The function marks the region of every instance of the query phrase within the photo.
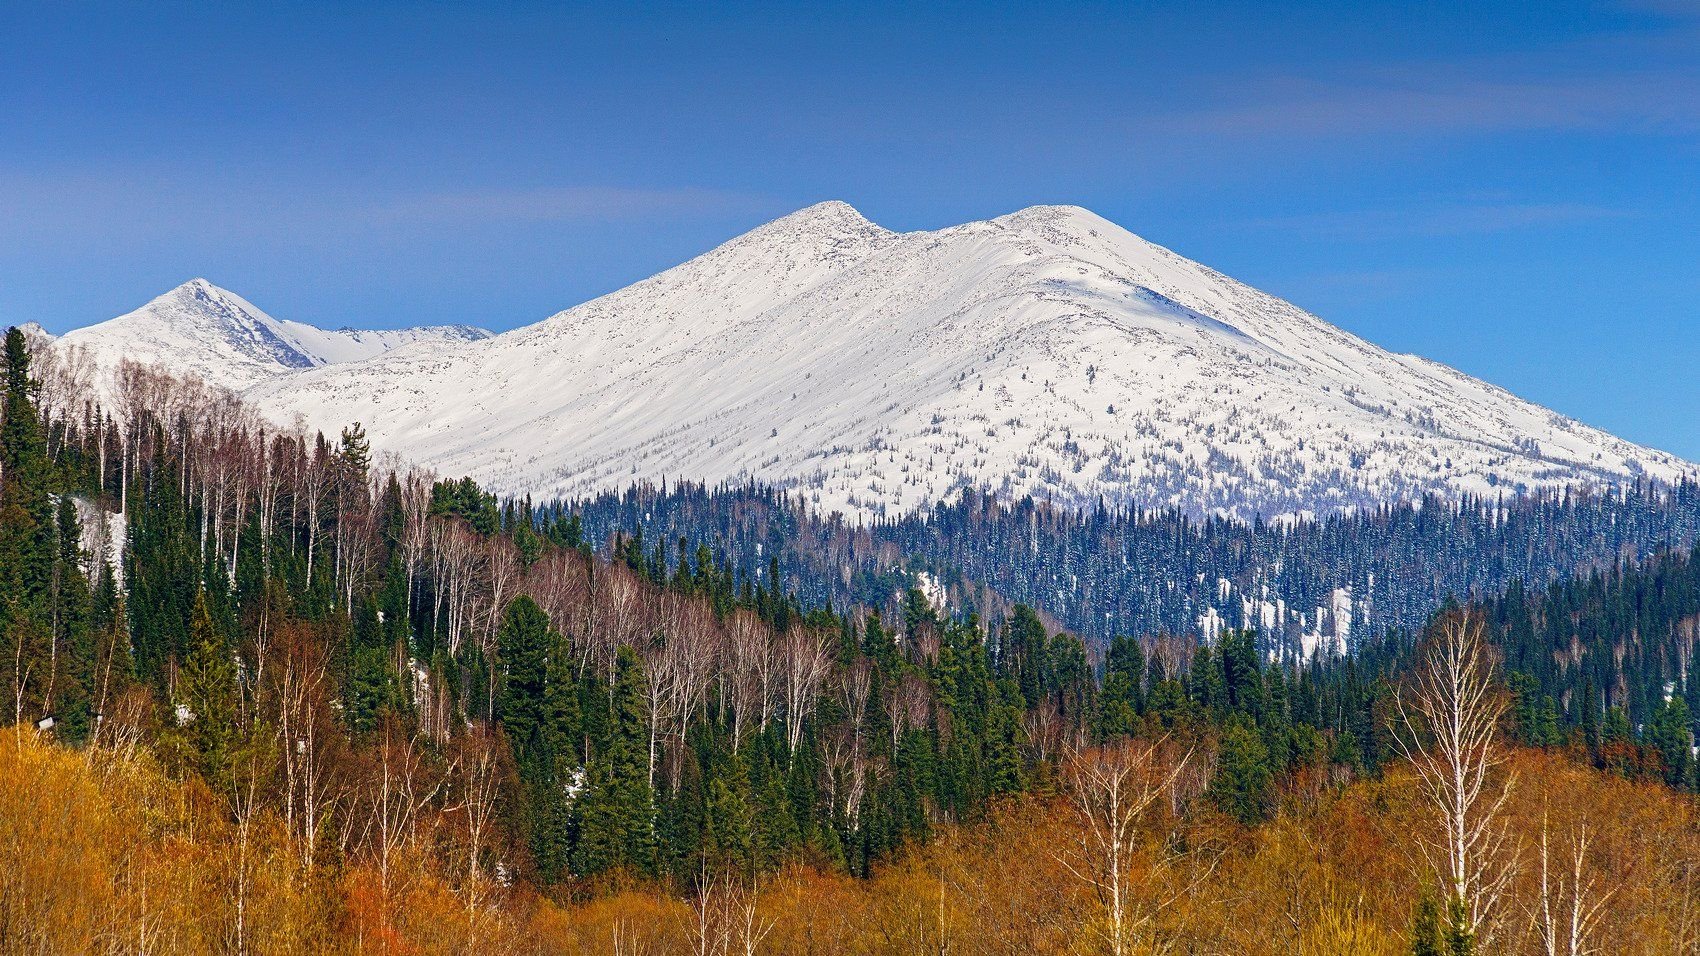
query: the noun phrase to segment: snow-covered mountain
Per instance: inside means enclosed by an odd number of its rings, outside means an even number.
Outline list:
[[[372,358],[397,347],[423,341],[462,342],[489,337],[488,331],[465,326],[432,327],[377,331],[348,329],[328,330],[271,317],[240,296],[196,278],[156,298],[135,311],[98,324],[67,332],[57,340],[59,346],[83,348],[100,371],[108,372],[123,358],[161,366],[179,375],[190,374],[214,384],[238,390],[289,372]]]
[[[1487,492],[1693,474],[1696,466],[1594,429],[1432,361],[1384,351],[1295,307],[1173,253],[1078,207],[1046,206],[932,232],[891,233],[834,201],[802,209],[649,279],[518,330],[480,341],[424,344],[365,361],[273,378],[251,390],[263,409],[330,429],[361,420],[374,442],[451,475],[470,475],[497,491],[549,497],[668,478],[717,482],[753,478],[795,489],[824,507],[866,514],[915,508],[969,485],[1075,503],[1098,500],[1247,515],[1319,513],[1427,493]]]

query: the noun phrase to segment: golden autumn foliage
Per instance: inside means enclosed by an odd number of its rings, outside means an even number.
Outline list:
[[[706,894],[683,895],[642,883],[610,884],[556,901],[466,870],[449,821],[419,826],[381,862],[367,852],[305,864],[290,829],[264,808],[243,822],[199,782],[172,780],[145,749],[64,748],[21,728],[0,733],[0,953],[688,954],[1076,954],[1110,952],[1103,929],[1105,898],[1061,849],[1082,844],[1081,805],[1061,792],[1009,801],[974,826],[948,827],[863,880],[798,865],[750,884],[720,881]],[[1419,844],[1429,822],[1407,768],[1290,804],[1265,825],[1249,829],[1201,807],[1163,800],[1142,818],[1128,867],[1163,873],[1160,882],[1125,873],[1129,905],[1152,918],[1122,940],[1127,953],[1356,954],[1402,954],[1415,903],[1430,876]],[[1599,904],[1585,943],[1601,954],[1700,953],[1700,820],[1690,797],[1582,767],[1559,755],[1514,750],[1504,769],[1519,781],[1506,809],[1514,856],[1493,952],[1543,954],[1542,911],[1566,908],[1577,894]],[[1544,833],[1549,866],[1540,867]]]

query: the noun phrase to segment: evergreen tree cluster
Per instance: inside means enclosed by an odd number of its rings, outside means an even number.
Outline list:
[[[1700,553],[1699,548],[1668,554],[1637,564],[1620,563],[1532,591],[1516,581],[1503,595],[1482,605],[1492,638],[1505,653],[1518,737],[1531,746],[1579,748],[1596,764],[1629,774],[1658,777],[1674,787],[1697,787],[1694,746],[1700,723]]]

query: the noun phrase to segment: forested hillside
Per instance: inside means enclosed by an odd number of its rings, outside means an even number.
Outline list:
[[[1692,784],[1691,736],[1700,708],[1700,661],[1695,654],[1700,633],[1700,550],[1663,555],[1640,566],[1619,565],[1533,591],[1515,581],[1505,594],[1482,607],[1494,640],[1504,651],[1520,705],[1519,718],[1523,738],[1531,744],[1550,746],[1576,740],[1591,743],[1602,766],[1646,763],[1648,754],[1633,747],[1638,735],[1657,755],[1651,763],[1676,787]]]
[[[1226,628],[1207,643],[1139,631],[1092,644],[1048,624],[1046,615],[982,587],[996,625],[907,582],[879,606],[798,595],[784,551],[745,572],[716,535],[656,537],[492,497],[477,486],[374,463],[358,424],[336,437],[270,429],[231,396],[134,365],[120,369],[116,409],[95,408],[9,331],[0,441],[0,662],[14,726],[0,744],[0,950],[36,952],[553,952],[1269,951],[1392,952],[1408,939],[1529,952],[1554,928],[1552,894],[1593,907],[1603,872],[1635,874],[1584,936],[1636,940],[1636,952],[1687,951],[1700,921],[1689,801],[1666,785],[1693,788],[1690,722],[1647,683],[1693,658],[1692,566],[1676,559],[1469,612],[1449,610],[1418,636],[1365,641],[1353,657],[1271,658],[1252,631]],[[1431,785],[1438,759],[1473,768],[1506,799],[1453,820]],[[1455,879],[1440,834],[1481,819],[1502,835]],[[1580,637],[1579,667],[1538,664],[1566,620]],[[1473,700],[1471,748],[1447,750],[1445,710]],[[1450,697],[1430,686],[1447,654],[1470,654]],[[1550,845],[1578,875],[1569,883],[1531,865]],[[1581,759],[1505,751],[1502,731]],[[1504,634],[1510,695],[1482,636]],[[1575,792],[1619,801],[1603,817]]]
[[[787,571],[787,585],[810,599],[884,604],[917,582],[945,589],[953,604],[999,617],[1013,600],[1042,608],[1074,632],[1099,643],[1118,633],[1212,636],[1223,629],[1256,628],[1268,650],[1303,656],[1349,649],[1388,630],[1418,628],[1445,599],[1495,596],[1517,580],[1530,588],[1674,548],[1685,549],[1700,539],[1700,486],[1684,483],[1603,493],[1573,492],[1453,502],[1430,498],[1317,521],[1269,524],[1221,519],[1199,522],[1178,511],[1073,511],[1026,499],[1010,503],[971,493],[926,513],[863,524],[818,514],[794,499],[766,488],[642,487],[548,507],[547,511],[578,514],[597,541],[619,529],[639,529],[650,540],[713,540],[735,566],[760,574],[775,557]]]

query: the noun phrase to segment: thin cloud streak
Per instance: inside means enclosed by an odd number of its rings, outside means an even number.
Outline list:
[[[1500,233],[1522,229],[1543,228],[1591,222],[1631,219],[1642,215],[1638,211],[1607,206],[1569,203],[1451,203],[1415,208],[1357,210],[1256,219],[1241,224],[1252,229],[1302,233],[1330,238],[1367,240],[1415,237],[1434,237]]]
[[[1469,134],[1552,131],[1692,134],[1700,130],[1700,80],[1686,71],[1650,71],[1642,73],[1547,82],[1439,77],[1411,80],[1367,77],[1353,83],[1287,78],[1258,83],[1260,92],[1267,91],[1258,102],[1169,117],[1159,122],[1168,132],[1231,138],[1278,136],[1325,136]]]
[[[106,248],[127,243],[151,244],[167,238],[320,241],[333,236],[382,238],[404,227],[426,227],[433,231],[570,222],[601,223],[779,214],[782,202],[752,193],[697,188],[645,189],[593,186],[570,186],[524,189],[405,193],[375,199],[344,189],[303,195],[288,187],[244,183],[189,185],[174,178],[123,173],[88,172],[54,176],[0,177],[0,250],[39,253],[48,247],[75,248],[89,242]]]
[[[747,193],[708,189],[639,189],[587,186],[570,186],[513,190],[475,191],[406,197],[380,206],[370,213],[376,220],[402,222],[459,222],[469,220],[495,222],[617,221],[664,215],[668,217],[735,214],[770,211],[775,205],[771,199]]]
[[[1156,124],[1170,133],[1202,135],[1227,139],[1290,136],[1432,135],[1549,132],[1693,135],[1700,130],[1700,4],[1653,0],[1666,24],[1657,28],[1602,33],[1546,48],[1459,59],[1439,59],[1343,66],[1330,75],[1286,73],[1243,76],[1218,91],[1218,105],[1158,117]]]

